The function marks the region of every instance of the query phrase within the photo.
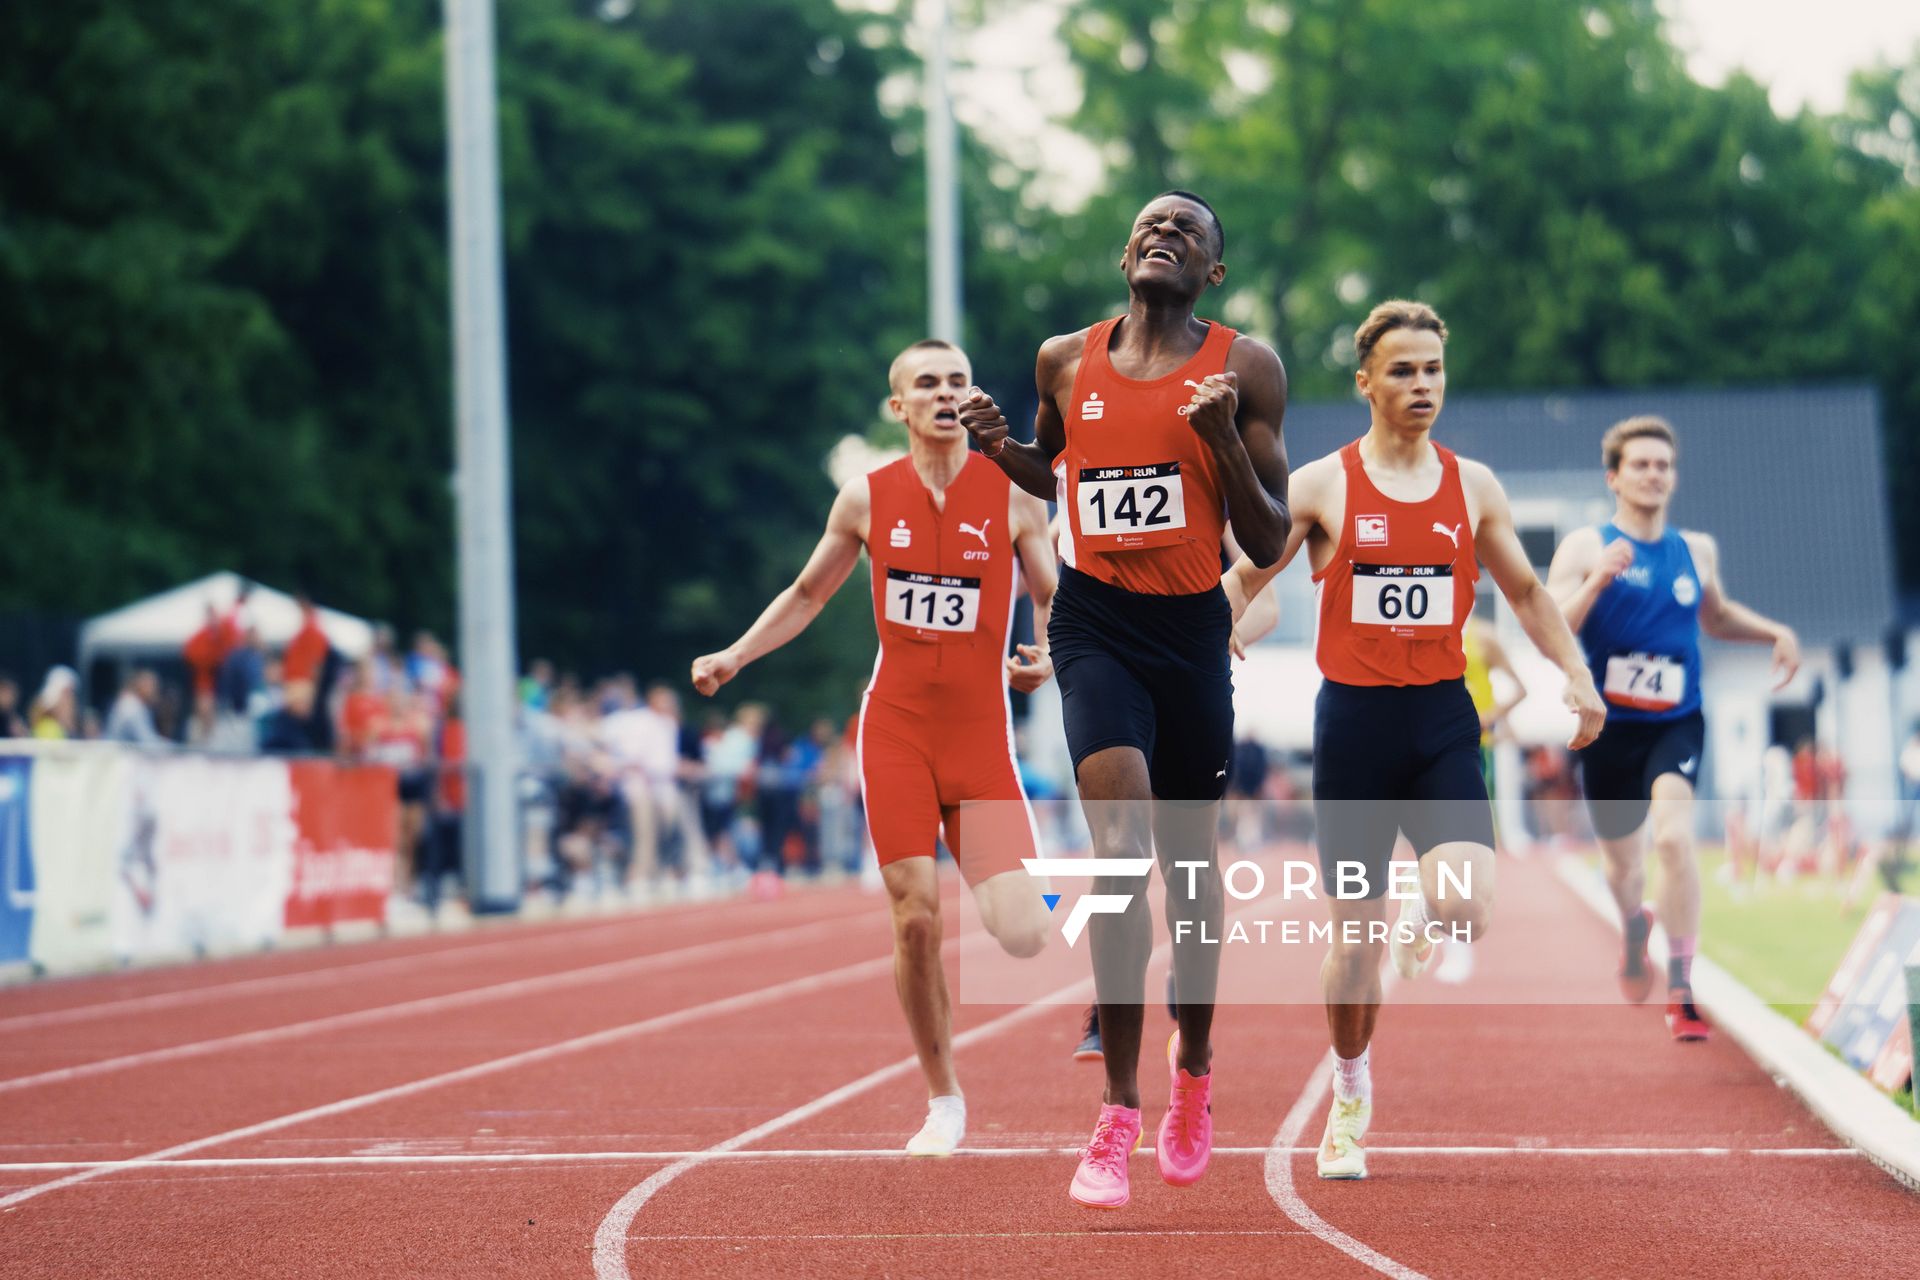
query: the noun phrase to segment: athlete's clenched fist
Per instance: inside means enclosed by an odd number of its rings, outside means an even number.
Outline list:
[[[1581,678],[1569,679],[1563,699],[1565,705],[1576,715],[1578,722],[1575,732],[1569,743],[1569,749],[1578,750],[1588,746],[1599,736],[1606,720],[1606,707],[1594,685],[1591,676],[1582,671]]]
[[[1635,554],[1633,543],[1624,537],[1607,545],[1601,553],[1593,571],[1594,580],[1603,585],[1610,584],[1634,562]]]
[[[960,404],[958,414],[960,422],[979,445],[983,454],[988,457],[995,457],[1005,448],[1003,442],[1009,434],[1010,427],[1001,409],[987,393],[976,386],[970,388],[967,396]]]
[[[1187,419],[1197,434],[1211,443],[1222,442],[1232,437],[1237,429],[1235,421],[1238,405],[1237,373],[1229,371],[1209,376],[1197,384],[1187,407]]]
[[[729,649],[698,657],[692,662],[691,672],[692,682],[697,691],[706,696],[711,696],[738,673],[741,664]]]

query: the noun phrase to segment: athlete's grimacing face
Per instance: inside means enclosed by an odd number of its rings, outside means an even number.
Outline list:
[[[1226,268],[1216,257],[1213,217],[1205,207],[1182,197],[1166,196],[1149,203],[1136,219],[1119,265],[1133,291],[1166,289],[1196,297],[1209,285],[1219,285],[1224,279]]]
[[[888,407],[897,419],[907,424],[910,434],[941,440],[965,437],[965,430],[958,421],[957,410],[972,384],[971,364],[963,354],[952,349],[929,348],[907,352],[898,370]]]
[[[1670,500],[1676,484],[1675,451],[1666,441],[1655,437],[1638,437],[1624,442],[1618,468],[1606,474],[1608,486],[1620,501],[1634,507],[1650,511],[1663,509]]]
[[[1443,405],[1445,389],[1444,343],[1438,334],[1428,329],[1398,328],[1381,335],[1364,365],[1356,372],[1356,387],[1372,408],[1375,418],[1389,428],[1405,430],[1429,430]]]

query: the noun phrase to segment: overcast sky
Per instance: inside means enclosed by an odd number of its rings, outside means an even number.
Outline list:
[[[1831,112],[1842,106],[1849,72],[1879,62],[1904,62],[1920,42],[1920,0],[1659,0],[1671,20],[1671,31],[1695,78],[1716,86],[1738,67],[1770,87],[1774,109],[1788,115],[1805,105]],[[1043,196],[1055,204],[1073,205],[1077,194],[1099,181],[1100,162],[1085,143],[1053,122],[1074,108],[1079,94],[1054,31],[1066,0],[1032,0],[978,30],[957,32],[956,110],[969,126],[991,135],[1002,150],[1043,171]],[[874,0],[842,0],[851,8],[865,7]]]

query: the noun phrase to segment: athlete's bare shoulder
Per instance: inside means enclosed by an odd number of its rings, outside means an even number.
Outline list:
[[[1266,342],[1245,333],[1236,333],[1228,353],[1226,366],[1244,377],[1251,373],[1278,372],[1284,379],[1284,370],[1282,362],[1276,351]]]
[[[1709,578],[1713,576],[1718,559],[1718,550],[1717,541],[1708,533],[1696,530],[1681,530],[1681,534],[1692,556],[1701,575]]]
[[[1476,460],[1456,455],[1463,486],[1476,495],[1490,495],[1504,492],[1497,477],[1490,467]]]
[[[864,542],[867,535],[871,511],[871,486],[867,472],[851,477],[841,486],[828,517],[827,530],[829,534],[837,533],[850,535]]]
[[[1289,504],[1295,523],[1318,519],[1325,510],[1327,500],[1333,492],[1333,486],[1342,481],[1344,470],[1338,452],[1314,460],[1291,472],[1288,487]]]
[[[1089,326],[1077,332],[1050,337],[1041,346],[1036,362],[1036,383],[1042,390],[1053,391],[1069,384],[1076,373],[1089,334],[1094,326]]]
[[[1592,525],[1581,525],[1572,530],[1561,539],[1558,551],[1573,555],[1597,554],[1601,549],[1601,533],[1599,527]]]

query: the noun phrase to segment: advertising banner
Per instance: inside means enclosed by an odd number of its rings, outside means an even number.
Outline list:
[[[1876,903],[1808,1022],[1808,1028],[1858,1070],[1867,1073],[1884,1088],[1895,1089],[1905,1081],[1891,1078],[1910,1066],[1910,1048],[1907,1041],[1907,992],[1905,971],[1908,965],[1920,964],[1920,901],[1886,894]]]
[[[265,945],[281,934],[292,877],[294,835],[289,767],[285,761],[179,757],[139,758],[133,765],[131,824],[120,865],[113,917],[115,954],[134,957]]]
[[[129,783],[133,758],[122,750],[103,744],[64,744],[36,753],[31,773],[29,830],[34,863],[35,897],[29,952],[33,962],[56,972],[105,964],[114,957],[111,917],[121,855],[126,845]]]
[[[287,928],[323,926],[346,921],[384,922],[387,901],[395,882],[398,814],[397,777],[387,766],[344,766],[324,761],[297,761],[289,764],[294,839],[291,889],[285,901],[284,922]]]
[[[28,959],[35,897],[35,885],[31,838],[30,795],[32,763],[31,757],[0,756],[0,963],[18,962]]]

